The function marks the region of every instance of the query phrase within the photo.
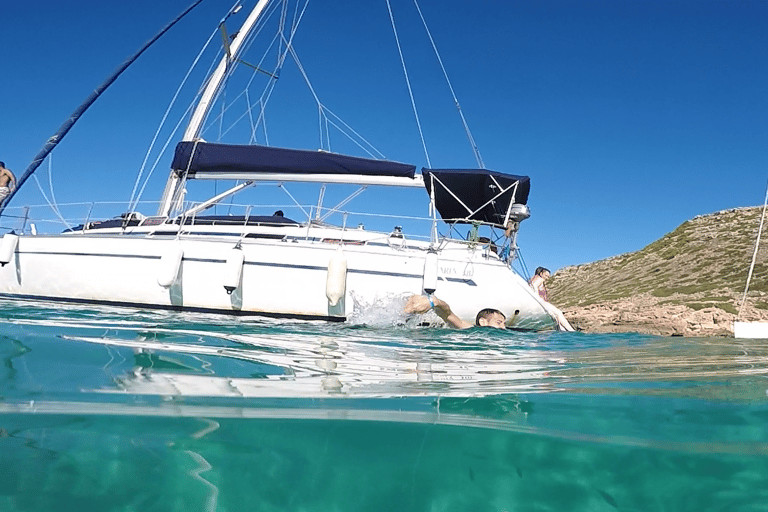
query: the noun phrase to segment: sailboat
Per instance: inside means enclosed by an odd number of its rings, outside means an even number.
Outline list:
[[[529,218],[530,178],[484,169],[437,169],[380,158],[342,154],[326,150],[290,149],[263,144],[210,142],[203,137],[204,125],[238,71],[265,78],[273,88],[280,70],[264,71],[263,59],[255,64],[244,59],[243,49],[252,45],[270,17],[284,19],[287,7],[270,8],[271,0],[259,0],[236,32],[225,28],[235,10],[228,11],[216,28],[224,34],[219,63],[205,79],[183,136],[176,146],[165,188],[154,213],[139,212],[132,203],[126,213],[104,220],[83,219],[81,223],[55,232],[43,232],[28,214],[18,215],[19,225],[3,235],[0,247],[0,297],[184,311],[339,321],[348,320],[357,309],[383,303],[394,297],[433,293],[450,304],[457,316],[473,324],[479,310],[491,307],[504,312],[509,328],[532,330],[557,329],[548,307],[513,267],[519,252],[517,238],[521,222]],[[428,234],[409,234],[401,227],[410,216],[397,210],[384,218],[396,224],[386,231],[366,229],[364,223],[353,224],[346,204],[369,188],[387,187],[395,198],[401,189],[422,189],[429,208]],[[283,206],[248,201],[233,215],[234,197],[269,184],[283,191],[290,200]],[[289,186],[317,185],[317,201],[311,204],[296,201]],[[351,194],[330,208],[323,203],[329,186],[353,187]],[[187,192],[200,182],[216,182],[215,192],[207,198],[191,200]],[[282,66],[292,51],[292,33],[280,36],[277,62]],[[207,213],[226,204],[226,214]],[[294,31],[300,23],[283,23]]]

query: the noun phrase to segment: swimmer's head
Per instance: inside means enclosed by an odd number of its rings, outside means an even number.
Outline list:
[[[480,311],[477,315],[475,325],[478,326],[485,326],[502,329],[506,328],[505,323],[506,319],[505,315],[498,310],[491,308],[487,308]]]

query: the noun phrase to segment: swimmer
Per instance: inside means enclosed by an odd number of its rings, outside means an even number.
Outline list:
[[[460,329],[464,329],[474,327],[489,327],[501,329],[505,329],[506,316],[501,311],[491,308],[487,308],[480,311],[477,315],[475,321],[475,325],[460,318],[454,313],[446,302],[434,296],[413,295],[407,300],[404,310],[405,314],[423,314],[433,309],[438,316],[450,326]]]

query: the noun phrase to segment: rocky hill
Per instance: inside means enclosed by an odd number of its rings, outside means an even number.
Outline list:
[[[551,302],[559,307],[576,328],[589,332],[640,332],[653,334],[695,336],[729,336],[741,302],[759,225],[762,206],[728,210],[695,217],[641,250],[588,264],[566,267],[556,272],[548,285]],[[741,315],[741,320],[768,320],[768,225],[767,221],[752,278],[747,301]]]

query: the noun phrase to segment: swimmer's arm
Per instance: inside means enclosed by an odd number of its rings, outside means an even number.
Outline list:
[[[449,305],[444,301],[433,295],[432,298],[435,313],[450,326],[461,329],[473,327],[471,323],[464,321],[453,313]],[[409,298],[404,309],[405,313],[415,313],[422,314],[428,312],[432,307],[428,297],[415,295]]]

